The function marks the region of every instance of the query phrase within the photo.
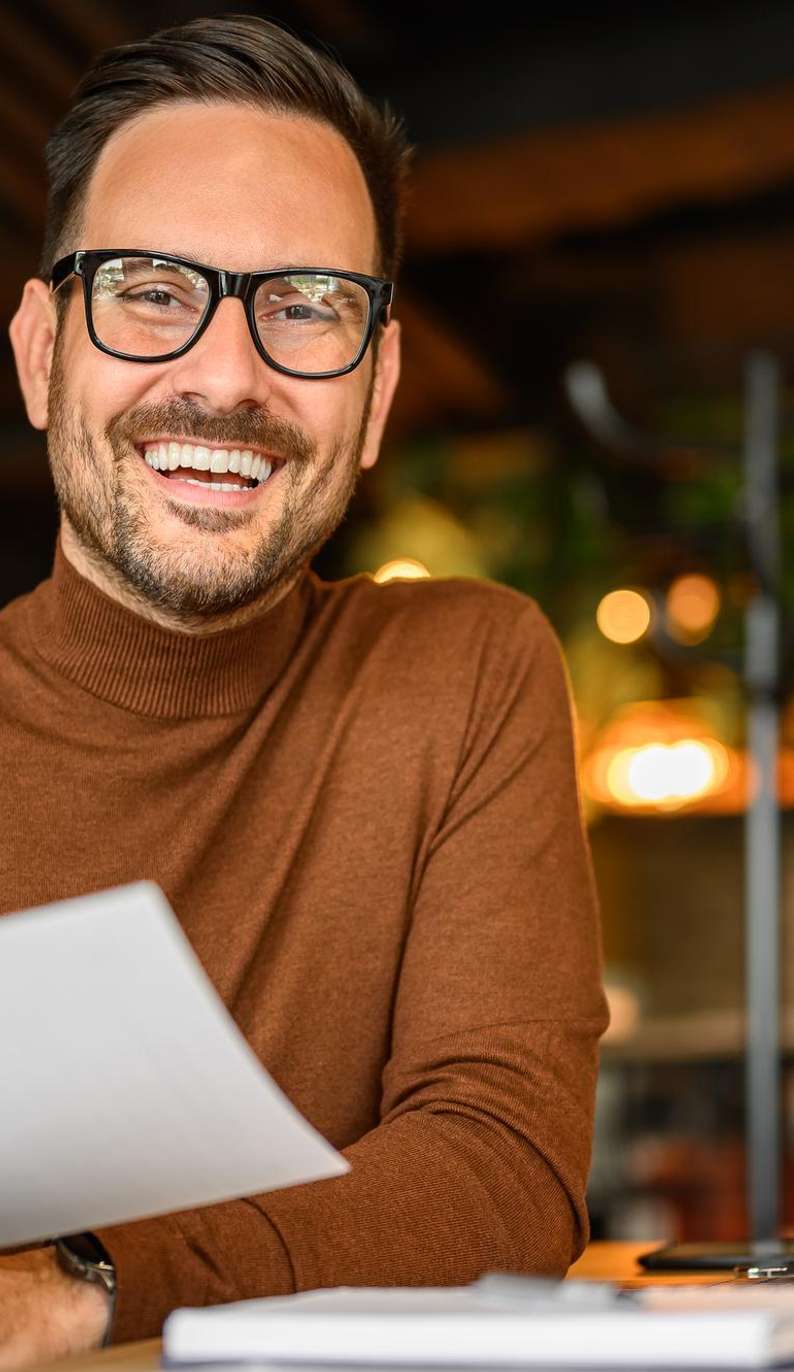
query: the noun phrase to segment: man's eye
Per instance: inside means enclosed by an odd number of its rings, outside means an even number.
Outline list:
[[[180,308],[184,307],[185,302],[174,295],[166,288],[159,286],[152,286],[144,288],[137,288],[124,294],[123,299],[132,303],[143,303],[162,308],[176,307]]]
[[[308,305],[300,304],[286,306],[279,313],[289,320],[309,320],[318,316],[321,313]]]
[[[263,323],[276,322],[299,323],[330,323],[337,320],[336,312],[329,306],[303,299],[286,300],[279,296],[273,294],[260,311],[260,318]]]

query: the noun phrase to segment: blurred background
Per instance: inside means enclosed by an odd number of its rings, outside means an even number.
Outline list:
[[[404,374],[380,464],[363,479],[346,523],[314,564],[321,576],[461,575],[502,581],[539,598],[566,649],[578,709],[582,785],[603,911],[606,972],[614,1020],[605,1044],[590,1202],[596,1237],[730,1239],[746,1229],[744,1173],[742,832],[748,771],[741,664],[743,612],[756,587],[743,530],[744,378],[748,356],[760,348],[776,361],[781,376],[780,479],[784,623],[794,609],[794,569],[785,547],[794,523],[794,414],[789,379],[794,374],[794,8],[788,0],[729,3],[492,4],[471,8],[441,0],[300,0],[263,7],[237,1],[230,10],[268,14],[337,52],[368,92],[401,112],[417,154],[397,306],[405,337]],[[219,8],[178,0],[0,0],[0,225],[3,317],[11,318],[23,281],[36,270],[44,208],[43,145],[81,72],[99,49]],[[0,387],[0,604],[29,589],[50,571],[57,519],[42,438],[26,427],[5,332]],[[794,837],[794,675],[784,643],[779,772],[785,869]],[[787,1173],[794,1157],[794,976],[783,977]],[[794,885],[784,873],[784,959],[794,924]]]

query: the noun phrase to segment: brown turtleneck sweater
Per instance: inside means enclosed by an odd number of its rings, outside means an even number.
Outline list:
[[[159,882],[222,998],[264,1064],[298,1108],[353,1164],[341,1178],[99,1231],[119,1273],[114,1341],[156,1335],[170,1309],[338,1284],[443,1284],[469,1281],[488,1268],[563,1273],[587,1236],[584,1190],[590,1152],[597,1037],[604,1024],[593,886],[577,801],[566,683],[554,637],[534,603],[508,588],[469,580],[376,584],[366,577],[325,584],[310,570],[277,606],[250,625],[202,638],[162,629],[117,605],[76,573],[57,546],[52,578],[0,612],[1,913],[145,878]],[[86,1168],[103,1141],[86,1134]]]

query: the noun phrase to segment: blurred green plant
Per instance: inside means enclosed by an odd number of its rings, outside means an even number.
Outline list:
[[[368,478],[368,514],[347,531],[342,573],[372,572],[392,558],[411,557],[423,563],[434,576],[477,576],[505,583],[537,598],[564,641],[581,713],[597,729],[616,708],[632,699],[693,693],[712,698],[724,735],[737,741],[741,731],[741,692],[737,675],[741,656],[743,611],[753,588],[741,526],[743,493],[741,400],[736,393],[706,389],[674,395],[657,410],[655,431],[671,440],[671,459],[652,466],[601,452],[549,429],[516,429],[486,434],[427,438],[391,448]],[[694,570],[712,577],[721,591],[721,610],[705,642],[667,654],[650,638],[626,648],[607,643],[595,628],[595,611],[602,596],[618,586],[642,586],[661,607],[668,587],[677,576]],[[786,474],[794,470],[794,435],[785,435],[781,451],[781,532],[784,549],[794,545],[794,488],[787,490]],[[787,615],[794,612],[794,568],[786,556],[781,594]],[[704,452],[687,465],[674,457],[675,444]]]

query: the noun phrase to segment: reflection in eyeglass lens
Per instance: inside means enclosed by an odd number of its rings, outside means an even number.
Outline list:
[[[349,365],[359,351],[368,322],[369,298],[363,287],[346,279],[320,273],[294,273],[266,281],[258,290],[254,303],[254,312],[259,336],[266,350],[276,361],[315,372],[331,370]]]
[[[102,342],[115,350],[141,356],[157,356],[180,348],[197,329],[207,309],[210,295],[208,282],[199,272],[166,259],[146,257],[121,257],[101,264],[94,278],[92,297],[92,313],[95,331]]]

